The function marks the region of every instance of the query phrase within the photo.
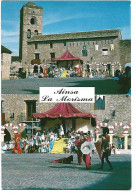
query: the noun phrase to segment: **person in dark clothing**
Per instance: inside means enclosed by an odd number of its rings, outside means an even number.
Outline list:
[[[81,149],[81,144],[83,143],[81,138],[78,136],[76,139],[75,146],[76,144],[77,149],[77,153],[78,163],[81,164],[82,162],[82,157],[83,159]]]
[[[104,158],[105,158],[110,167],[109,171],[110,170],[113,170],[113,168],[110,161],[109,162],[108,156],[110,155],[109,142],[107,140],[105,135],[102,135],[102,142],[101,146],[102,156],[101,161],[101,165],[100,169],[103,169],[104,162]]]

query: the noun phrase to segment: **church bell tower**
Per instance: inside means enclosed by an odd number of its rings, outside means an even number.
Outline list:
[[[27,64],[27,41],[31,39],[31,37],[41,35],[42,33],[42,28],[43,12],[43,8],[38,6],[34,3],[33,2],[29,2],[22,7],[20,11],[20,32],[19,49],[19,56],[22,61],[22,66],[24,69],[25,71]]]

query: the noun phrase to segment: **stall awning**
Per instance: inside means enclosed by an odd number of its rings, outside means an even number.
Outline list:
[[[54,107],[47,111],[42,113],[34,113],[33,116],[35,118],[41,119],[42,118],[57,118],[61,117],[66,118],[78,117],[85,118],[96,118],[96,116],[91,114],[92,113],[83,113],[81,112],[77,109],[70,103],[59,103],[54,106]]]
[[[66,61],[71,60],[78,60],[83,61],[81,59],[74,56],[67,50],[62,56],[58,58],[55,58],[52,60],[57,61],[63,61],[68,60]]]

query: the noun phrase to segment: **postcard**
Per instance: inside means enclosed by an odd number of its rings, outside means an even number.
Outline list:
[[[7,1],[3,0],[1,3],[1,154],[2,181],[1,184],[1,190],[129,190],[132,188],[131,169],[132,139],[131,126],[131,1],[127,0],[121,1],[116,0],[112,1],[42,1]]]

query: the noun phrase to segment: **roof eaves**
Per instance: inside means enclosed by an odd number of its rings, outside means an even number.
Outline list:
[[[120,33],[120,29],[115,29],[111,30],[107,30],[95,31],[77,32],[67,33],[55,34],[51,34],[45,35],[35,36],[31,38],[28,42],[41,41],[51,41],[60,40],[75,39],[90,38],[104,37],[119,36],[118,32],[119,33]],[[104,32],[106,33],[102,35],[101,33],[105,33]],[[85,36],[87,37],[84,37]]]
[[[11,54],[13,52],[4,46],[2,45],[1,45],[1,53],[7,53]]]

